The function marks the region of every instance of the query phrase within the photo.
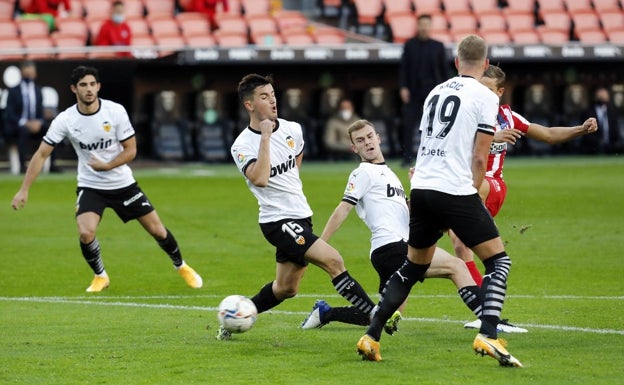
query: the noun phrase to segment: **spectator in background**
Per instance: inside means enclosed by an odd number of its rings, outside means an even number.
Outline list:
[[[40,18],[47,22],[51,32],[55,27],[55,18],[61,14],[59,9],[62,3],[64,12],[69,12],[71,8],[70,0],[32,0],[23,10],[25,14],[21,17],[25,19]]]
[[[11,173],[16,174],[25,172],[26,168],[26,161],[28,153],[28,145],[29,139],[34,138],[40,139],[43,135],[44,118],[42,101],[43,99],[41,87],[34,83],[38,73],[34,61],[25,61],[20,64],[21,76],[21,82],[16,86],[8,90],[7,102],[4,115],[5,131],[5,140],[9,149],[9,156]]]
[[[594,154],[612,154],[621,152],[624,148],[620,134],[620,130],[616,108],[610,101],[610,95],[608,89],[604,87],[599,87],[595,92],[593,105],[584,113],[584,117],[588,117],[595,116],[598,124],[598,131],[597,135],[583,136],[582,147],[584,152]]]
[[[353,156],[351,149],[351,141],[348,132],[348,127],[361,118],[354,112],[354,106],[351,100],[344,98],[339,103],[337,111],[330,117],[325,126],[324,137],[324,144],[328,158],[332,160],[349,158]]]
[[[444,82],[448,77],[448,66],[444,44],[429,37],[432,25],[431,16],[427,14],[423,14],[418,17],[418,27],[416,36],[407,40],[404,45],[399,70],[399,77],[400,97],[403,104],[403,131],[402,135],[403,155],[402,167],[411,166],[413,161],[414,136],[421,119],[423,111],[423,104],[428,94],[435,85]]]
[[[97,37],[95,43],[98,46],[129,46],[131,43],[131,31],[129,25],[126,23],[124,11],[124,3],[121,1],[114,1],[112,5],[110,18],[102,23]],[[125,57],[131,57],[131,52],[127,51],[118,51],[116,56]]]
[[[210,23],[212,31],[213,30],[217,29],[217,24],[215,18],[216,13],[218,4],[221,2],[224,13],[229,11],[228,0],[192,0],[189,9],[186,11],[195,12],[199,12],[205,14]]]

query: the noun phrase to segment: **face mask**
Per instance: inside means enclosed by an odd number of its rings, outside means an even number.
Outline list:
[[[125,18],[126,17],[122,14],[113,14],[112,17],[113,22],[117,24],[120,24],[124,22]]]
[[[206,110],[204,114],[204,122],[208,124],[212,124],[216,122],[217,120],[217,113],[215,110],[211,109],[207,110]]]
[[[353,113],[352,111],[348,110],[341,110],[340,112],[340,116],[341,116],[343,120],[347,121],[352,117]]]

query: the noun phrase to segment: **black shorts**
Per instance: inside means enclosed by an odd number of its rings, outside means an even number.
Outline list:
[[[131,185],[124,188],[112,190],[105,190],[82,187],[77,187],[76,216],[86,212],[92,212],[97,214],[102,217],[105,209],[109,207],[113,209],[121,220],[125,222],[141,217],[152,212],[154,208],[147,197],[142,191],[136,182]]]
[[[493,219],[477,193],[465,196],[452,195],[432,190],[412,189],[410,195],[410,203],[411,207],[410,222],[409,245],[415,248],[423,249],[434,245],[447,229],[452,229],[459,238],[466,246],[471,247],[500,236]]]
[[[371,262],[379,276],[379,293],[382,293],[384,286],[385,288],[386,283],[393,273],[403,266],[407,258],[407,252],[408,244],[404,241],[399,241],[382,246],[374,250],[371,254]]]
[[[309,265],[304,256],[307,251],[318,238],[313,232],[311,218],[305,218],[303,219],[286,219],[274,222],[264,223],[259,223],[264,236],[272,245],[276,247],[276,259],[277,263],[292,262],[302,266]]]

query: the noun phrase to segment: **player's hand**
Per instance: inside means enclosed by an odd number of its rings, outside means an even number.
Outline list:
[[[18,210],[24,207],[28,199],[28,191],[25,191],[19,190],[15,195],[12,201],[11,205],[14,210]]]
[[[92,155],[89,161],[88,160],[88,165],[94,169],[96,171],[108,171],[111,169],[109,164],[101,159],[93,155]]]
[[[263,134],[270,134],[272,133],[274,128],[275,128],[275,122],[269,119],[265,119],[260,122],[260,124],[259,129],[262,135]]]
[[[588,118],[583,124],[583,129],[587,134],[596,132],[598,128],[596,119],[592,117],[593,118]]]
[[[410,179],[411,181],[413,174],[414,176],[415,168],[415,167],[410,167],[408,171],[408,179]]]
[[[512,144],[515,144],[518,139],[522,137],[523,134],[522,131],[515,129],[502,129],[504,130],[497,131],[494,135],[493,142],[504,142]]]

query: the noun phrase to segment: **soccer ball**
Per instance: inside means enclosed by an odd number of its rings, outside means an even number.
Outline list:
[[[219,306],[217,314],[220,326],[233,333],[242,333],[248,331],[255,323],[257,316],[257,310],[253,302],[247,297],[240,295],[230,295],[222,300]]]

